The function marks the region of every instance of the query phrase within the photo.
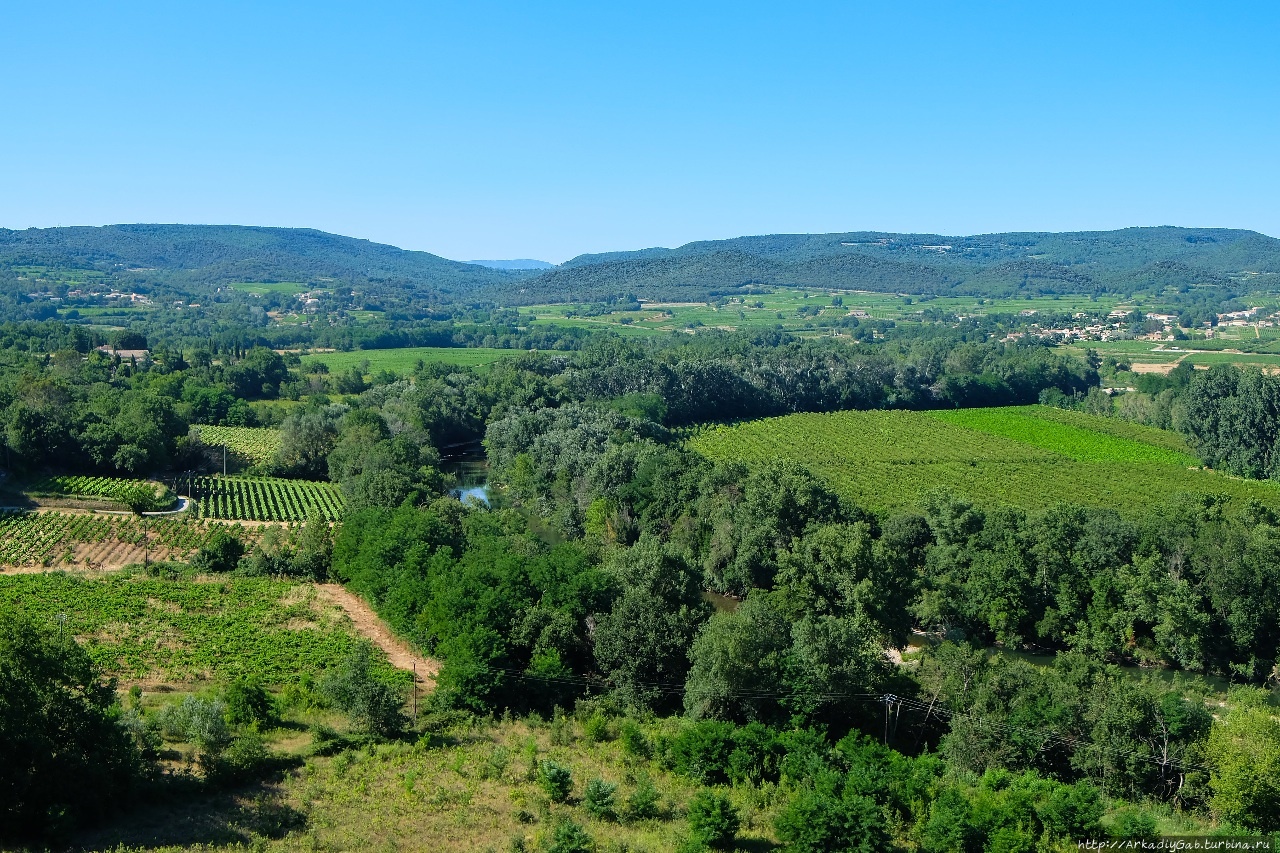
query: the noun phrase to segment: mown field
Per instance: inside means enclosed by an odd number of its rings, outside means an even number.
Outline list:
[[[233,578],[206,580],[171,580],[121,573],[87,579],[67,572],[0,576],[0,605],[12,605],[82,641],[90,656],[108,673],[125,680],[173,683],[223,681],[239,676],[253,675],[274,686],[293,682],[300,673],[318,671],[336,664],[358,641],[341,609],[318,598],[312,584],[258,578]],[[385,673],[393,671],[383,662]]]
[[[919,506],[930,491],[942,487],[982,505],[1010,504],[1031,510],[1063,502],[1111,507],[1125,514],[1135,514],[1179,494],[1221,494],[1236,500],[1252,499],[1280,508],[1280,489],[1268,482],[1246,481],[1186,466],[1196,464],[1176,435],[1101,418],[1037,407],[1014,408],[937,412],[888,411],[793,415],[707,429],[688,440],[692,447],[710,457],[756,463],[779,459],[803,463],[853,502],[872,510],[889,511]]]
[[[484,366],[500,359],[520,355],[520,350],[488,348],[438,347],[409,347],[411,348],[359,350],[346,352],[321,353],[305,356],[302,360],[304,365],[310,363],[323,363],[334,373],[346,372],[355,367],[369,373],[385,370],[401,374],[411,373],[419,360],[426,362],[437,362],[466,367]]]

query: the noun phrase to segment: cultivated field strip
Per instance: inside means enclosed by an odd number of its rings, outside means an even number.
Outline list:
[[[242,539],[250,538],[240,525],[202,522],[190,518],[182,519],[156,518],[146,520],[144,542],[144,521],[133,516],[62,512],[0,512],[0,566],[13,568],[30,567],[65,567],[79,565],[113,568],[142,557],[145,546],[152,558],[186,558],[204,544],[217,529],[226,529]]]
[[[61,615],[67,632],[78,639],[95,662],[109,674],[124,679],[207,685],[209,681],[252,675],[270,685],[293,683],[301,672],[317,672],[338,665],[361,641],[342,609],[319,596],[311,584],[263,578],[224,577],[184,582],[121,574],[85,576],[68,572],[0,576],[0,605],[17,605],[31,616],[52,626]],[[375,667],[380,676],[404,684],[410,678],[379,657]]]
[[[331,483],[304,481],[262,477],[219,477],[197,476],[179,480],[180,489],[196,502],[201,517],[214,519],[277,522],[304,522],[313,517],[332,522],[341,518],[344,503],[339,487]]]
[[[1199,460],[1184,450],[1182,452],[1132,437],[1122,436],[1102,431],[1087,421],[1072,423],[1043,415],[1060,410],[1047,407],[1007,407],[1003,408],[961,409],[930,412],[930,417],[988,435],[1000,436],[1067,456],[1077,461],[1092,462],[1155,462],[1186,467],[1200,465]],[[1160,434],[1159,430],[1150,429],[1149,432]]]
[[[35,494],[51,494],[119,500],[125,495],[140,487],[152,490],[159,488],[150,481],[110,477],[74,475],[76,476],[57,476],[49,477],[35,484],[29,490]]]
[[[1016,421],[1026,415],[1016,412],[1012,421],[997,410],[985,426],[1021,436],[1024,440],[961,426],[939,413],[879,411],[792,415],[703,430],[689,439],[689,446],[711,458],[755,464],[789,460],[806,466],[852,502],[871,510],[890,511],[919,508],[933,490],[943,488],[982,506],[1009,505],[1040,510],[1061,503],[1108,507],[1130,515],[1183,494],[1224,496],[1237,500],[1253,499],[1280,510],[1280,489],[1272,482],[1241,480],[1202,470],[1189,470],[1186,463],[1194,460],[1170,448],[1167,438],[1158,446],[1085,429],[1086,421],[1060,425],[1047,418],[1044,428],[1030,429]],[[982,420],[981,409],[958,416]],[[1057,447],[1058,451],[1035,445],[1032,441]]]
[[[192,427],[199,435],[202,442],[213,447],[225,446],[228,453],[249,464],[260,464],[271,460],[279,450],[281,439],[279,430],[271,428],[235,427],[199,425]]]

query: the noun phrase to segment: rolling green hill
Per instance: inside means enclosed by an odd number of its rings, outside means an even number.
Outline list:
[[[116,287],[166,288],[177,295],[250,282],[290,282],[298,288],[348,286],[374,298],[395,302],[408,298],[439,305],[488,301],[508,305],[596,301],[622,293],[659,301],[704,301],[715,296],[783,286],[920,294],[1002,297],[1050,294],[1157,293],[1186,289],[1211,291],[1219,299],[1259,290],[1280,291],[1280,240],[1243,230],[1160,227],[1101,232],[992,234],[966,237],[860,232],[811,235],[770,235],[691,243],[674,249],[660,248],[579,256],[554,269],[497,269],[308,229],[188,225],[117,225],[0,231],[0,284],[15,292],[94,280]]]
[[[106,277],[116,286],[157,283],[174,287],[227,285],[242,282],[314,282],[352,286],[383,285],[439,294],[443,300],[469,298],[480,288],[495,287],[527,277],[528,273],[494,269],[445,259],[437,256],[310,229],[234,226],[133,224],[98,227],[67,227],[16,231],[0,229],[0,270],[17,271],[28,269],[81,271],[93,277]]]
[[[894,292],[1002,296],[1059,293],[1117,293],[1158,292],[1170,288],[1209,286],[1239,292],[1280,287],[1280,240],[1243,230],[1159,227],[1100,232],[992,234],[966,237],[860,232],[816,235],[771,235],[692,243],[673,249],[660,248],[580,256],[524,285],[530,301],[554,301],[559,294],[573,294],[579,299],[624,292],[657,299],[696,298],[711,291],[740,292],[755,286],[802,286]]]

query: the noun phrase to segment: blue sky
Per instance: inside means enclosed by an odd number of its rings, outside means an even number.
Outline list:
[[[4,121],[0,126],[0,226],[11,228],[146,221],[311,226],[461,259],[531,257],[558,262],[577,254],[760,233],[877,230],[964,234],[1011,230],[1071,230],[1162,224],[1244,227],[1280,236],[1280,4],[1105,3],[325,3],[13,3],[0,14]]]

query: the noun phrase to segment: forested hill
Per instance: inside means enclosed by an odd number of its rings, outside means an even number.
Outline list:
[[[938,235],[861,232],[816,235],[770,235],[691,243],[674,249],[661,248],[580,256],[524,285],[523,301],[554,301],[567,298],[593,299],[624,292],[656,299],[704,298],[711,292],[738,292],[759,286],[808,286],[895,292],[1000,296],[1053,293],[1132,293],[1207,286],[1238,292],[1280,288],[1280,240],[1246,230],[1155,227],[1102,232],[1014,233],[958,237]]]
[[[382,304],[452,304],[486,301],[509,305],[569,301],[595,301],[626,294],[648,299],[701,301],[722,294],[750,292],[753,287],[800,286],[925,294],[957,294],[992,297],[1062,293],[1114,293],[1163,292],[1170,288],[1214,291],[1218,300],[1258,290],[1280,291],[1280,240],[1251,231],[1162,227],[1101,232],[993,234],[968,237],[867,232],[814,235],[770,235],[691,243],[674,249],[660,248],[579,256],[552,270],[499,269],[313,230],[257,227],[143,224],[0,231],[0,284],[17,294],[48,271],[89,272],[124,290],[164,288],[176,294],[241,282],[293,282],[325,288],[346,285]],[[78,281],[74,275],[54,275],[52,280]]]
[[[0,229],[0,272],[31,267],[59,270],[85,270],[109,275],[118,285],[163,284],[172,288],[277,281],[399,288],[448,301],[471,298],[480,288],[494,288],[520,279],[529,273],[493,269],[445,259],[434,255],[308,229],[233,226],[133,224],[98,227],[70,227],[13,231]]]

